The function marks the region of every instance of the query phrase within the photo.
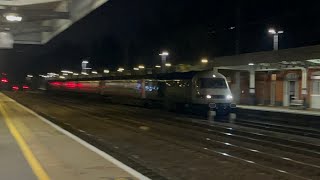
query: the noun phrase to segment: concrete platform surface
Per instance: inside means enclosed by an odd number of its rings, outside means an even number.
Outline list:
[[[287,107],[269,106],[257,106],[241,105],[237,105],[238,108],[254,110],[265,111],[278,112],[287,113],[296,114],[307,115],[316,116],[320,116],[320,110],[308,109],[304,110],[294,109],[290,109]]]
[[[118,180],[149,179],[118,161],[107,154],[99,150],[41,117],[30,110],[24,107],[1,93],[0,94],[0,155],[1,159],[0,164],[0,179],[11,180],[33,180],[37,179],[46,180],[99,180],[103,179],[110,180]]]

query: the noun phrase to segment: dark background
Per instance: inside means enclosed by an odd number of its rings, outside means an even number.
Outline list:
[[[37,74],[49,72],[58,72],[62,69],[80,70],[81,59],[89,57],[92,68],[99,68],[106,67],[112,69],[119,67],[131,68],[139,64],[154,65],[160,63],[159,53],[163,50],[168,50],[170,54],[169,61],[174,64],[183,63],[196,63],[203,57],[212,58],[217,56],[232,55],[236,54],[236,39],[239,40],[239,52],[243,53],[272,50],[272,38],[267,31],[270,26],[286,32],[280,36],[280,49],[319,44],[320,40],[320,23],[319,2],[313,1],[259,1],[197,0],[111,0],[104,5],[43,46],[25,45],[16,45],[13,50],[0,50],[0,70],[7,72],[15,79],[21,79],[27,74]]]

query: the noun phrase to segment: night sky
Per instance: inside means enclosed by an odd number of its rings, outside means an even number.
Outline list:
[[[249,1],[193,0],[111,0],[104,5],[77,23],[44,46],[32,46],[18,45],[12,50],[0,50],[0,69],[7,72],[17,78],[23,77],[28,73],[37,74],[47,72],[56,72],[62,69],[79,70],[82,58],[90,57],[90,62],[93,68],[107,67],[113,69],[120,66],[130,68],[139,64],[154,65],[160,62],[159,52],[167,49],[170,53],[169,61],[174,64],[199,62],[202,57],[212,58],[217,56],[234,55],[236,51],[235,42],[238,36],[240,43],[240,53],[272,50],[272,36],[268,35],[267,30],[270,26],[286,31],[280,38],[280,49],[320,44],[320,22],[319,3],[315,1],[276,1]]]

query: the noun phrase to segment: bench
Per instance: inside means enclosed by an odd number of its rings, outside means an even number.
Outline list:
[[[290,104],[290,108],[295,109],[305,109],[304,102],[304,100],[295,99],[295,98],[291,100]]]

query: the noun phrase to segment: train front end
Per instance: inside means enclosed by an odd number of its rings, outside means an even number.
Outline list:
[[[235,114],[236,105],[233,101],[233,97],[230,89],[226,79],[222,74],[211,71],[205,71],[207,72],[202,72],[196,75],[193,79],[193,85],[194,83],[193,92],[193,99],[194,103],[199,104],[205,105],[210,110],[215,112],[216,116],[226,116],[231,114]]]

